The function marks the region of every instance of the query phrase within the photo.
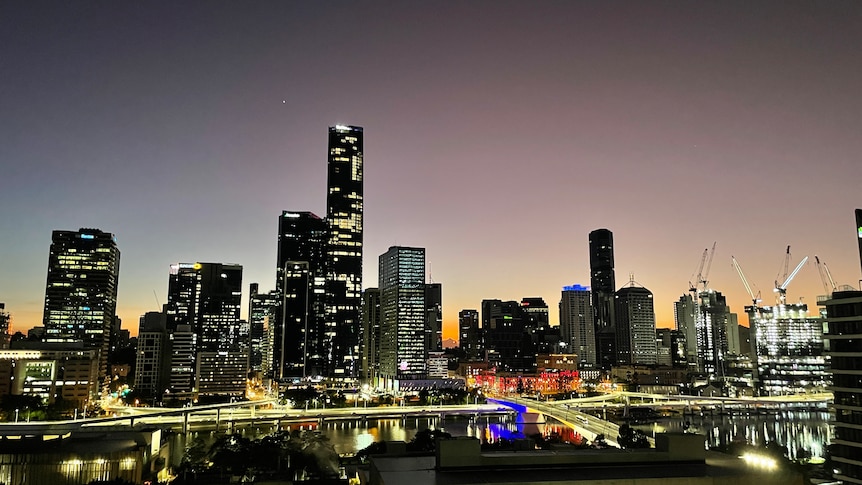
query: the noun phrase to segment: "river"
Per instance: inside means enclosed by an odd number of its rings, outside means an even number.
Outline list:
[[[709,447],[722,447],[734,442],[746,442],[759,445],[774,441],[786,447],[790,458],[824,457],[827,445],[832,437],[829,412],[784,412],[779,414],[761,415],[699,415],[660,419],[654,423],[634,426],[651,436],[663,432],[694,432],[706,435]],[[290,429],[317,429],[326,436],[340,454],[354,453],[377,441],[410,441],[417,432],[424,429],[440,429],[454,436],[473,436],[484,442],[492,442],[502,438],[515,439],[540,433],[545,436],[555,434],[567,441],[579,441],[581,437],[559,422],[549,419],[547,423],[527,424],[519,423],[518,417],[490,416],[473,420],[467,417],[389,419],[358,420],[314,422],[290,425]],[[271,427],[252,427],[237,429],[248,438],[274,431]],[[185,440],[182,435],[175,435],[175,452],[181,453]],[[211,432],[192,432],[188,437],[213,436]]]

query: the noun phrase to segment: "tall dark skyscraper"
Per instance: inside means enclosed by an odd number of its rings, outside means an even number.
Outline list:
[[[362,341],[361,350],[362,360],[360,378],[365,382],[369,382],[379,375],[379,368],[381,329],[381,305],[380,292],[378,288],[368,288],[363,293],[362,328]]]
[[[95,229],[82,229],[78,231],[53,231],[49,257],[43,320],[46,342],[82,342],[85,348],[99,350],[99,376],[105,378],[107,371],[107,355],[111,329],[116,309],[120,255],[114,235]]]
[[[320,375],[328,376],[331,366],[333,342],[336,335],[335,327],[325,320],[325,246],[327,239],[327,225],[325,221],[313,213],[284,211],[279,218],[279,235],[278,240],[276,293],[280,294],[281,302],[275,314],[275,325],[272,331],[272,377],[278,379],[315,376]]]
[[[334,377],[355,377],[358,371],[361,311],[363,236],[363,131],[361,127],[337,125],[329,128],[328,163],[327,223],[329,228],[326,249],[326,297],[326,326],[335,331],[327,375]]]
[[[596,229],[589,234],[589,242],[592,300],[595,320],[596,353],[597,365],[604,369],[608,369],[615,364],[616,353],[614,332],[615,328],[614,311],[615,281],[613,243],[613,233],[607,229]]]
[[[188,327],[195,336],[196,374],[195,382],[200,395],[245,395],[245,379],[248,368],[248,356],[242,341],[249,336],[241,334],[240,315],[242,280],[242,266],[233,264],[207,263],[181,263],[172,266],[169,280],[168,301],[166,305],[167,325],[170,331],[182,333]]]
[[[426,283],[425,288],[426,320],[426,339],[425,346],[428,351],[443,351],[442,334],[442,285],[439,283]]]

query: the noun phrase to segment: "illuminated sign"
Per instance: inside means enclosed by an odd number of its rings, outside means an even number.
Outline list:
[[[88,234],[82,234],[79,236],[83,239],[94,239],[95,237],[94,235]],[[862,230],[862,228],[859,229]]]
[[[589,291],[590,287],[588,286],[583,286],[579,284],[575,284],[573,285],[568,285],[563,287],[563,291]]]
[[[862,226],[858,227],[858,236],[861,240],[862,238]]]

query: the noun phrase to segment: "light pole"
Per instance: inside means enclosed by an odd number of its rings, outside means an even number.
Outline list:
[[[19,422],[18,421],[19,415],[19,409],[16,408],[15,411],[15,423]]]

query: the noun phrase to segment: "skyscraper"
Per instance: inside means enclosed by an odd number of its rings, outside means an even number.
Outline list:
[[[332,349],[336,333],[335,326],[325,319],[325,246],[327,239],[327,223],[312,212],[283,211],[279,219],[276,292],[280,300],[274,320],[272,347],[272,378],[279,379],[327,375],[331,367]]]
[[[115,316],[120,257],[114,235],[95,229],[82,228],[78,231],[53,231],[49,258],[43,320],[46,342],[82,342],[85,348],[99,350],[99,376],[102,380],[107,374],[107,355],[110,337],[110,330]]]
[[[443,351],[442,334],[442,285],[439,283],[426,283],[425,288],[426,320],[426,339],[425,346],[428,351]]]
[[[361,309],[363,235],[363,131],[361,127],[337,125],[329,128],[328,163],[327,223],[329,228],[326,249],[326,282],[327,288],[326,323],[334,332],[329,374],[334,377],[355,377],[358,365]]]
[[[592,298],[595,323],[596,347],[596,354],[597,364],[604,369],[608,369],[616,363],[616,353],[615,345],[616,339],[614,335],[615,327],[614,314],[615,310],[614,299],[616,289],[615,283],[613,243],[613,233],[607,229],[596,229],[589,234],[589,245]]]
[[[369,288],[363,291],[362,326],[362,339],[361,350],[362,360],[360,378],[365,382],[372,382],[379,374],[379,368],[381,328],[381,311],[380,292],[378,288]]]
[[[194,336],[196,363],[195,381],[198,393],[204,395],[225,395],[240,396],[245,393],[245,383],[248,366],[248,356],[243,350],[242,340],[249,337],[241,334],[240,315],[242,276],[242,266],[233,264],[207,263],[181,263],[172,266],[169,280],[168,299],[166,306],[167,326],[173,333],[172,342],[188,328]],[[183,338],[184,346],[188,339]]]
[[[653,295],[648,289],[636,286],[633,279],[629,286],[624,287],[617,291],[615,309],[616,333],[617,361],[623,364],[642,364],[651,365],[656,364],[656,331]]]
[[[591,301],[591,293],[589,288],[579,285],[563,286],[559,310],[562,339],[566,346],[565,353],[577,354],[579,368],[593,368],[596,364],[596,354],[595,323]]]
[[[275,324],[275,316],[281,301],[278,291],[271,291],[267,293],[260,293],[258,283],[250,283],[248,312],[249,332],[249,367],[251,371],[263,373],[265,368],[270,371],[272,367],[271,361],[264,365],[264,358],[272,344],[267,339],[268,327]]]
[[[484,349],[482,343],[482,330],[480,326],[479,312],[474,309],[464,309],[459,312],[459,345],[465,356],[467,361],[476,360],[480,360]]]
[[[426,374],[425,321],[426,308],[425,303],[425,249],[421,248],[393,246],[379,257],[379,275],[381,326],[379,372],[383,380],[382,385],[387,388],[397,388],[397,381],[424,378]]]

